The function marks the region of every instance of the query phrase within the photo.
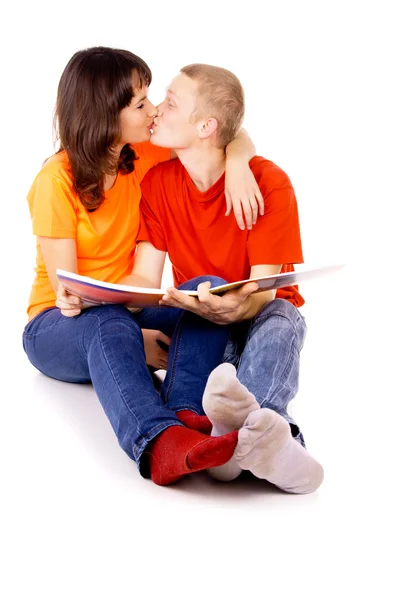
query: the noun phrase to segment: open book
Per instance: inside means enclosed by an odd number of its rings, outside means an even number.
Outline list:
[[[108,304],[123,304],[129,307],[141,308],[158,306],[159,301],[167,291],[163,289],[155,289],[138,287],[105,282],[59,269],[57,269],[57,275],[59,280],[68,292],[81,298],[84,303],[89,305]],[[210,293],[222,294],[230,290],[240,287],[246,283],[254,281],[258,283],[259,287],[257,291],[262,291],[292,286],[309,280],[332,274],[340,270],[344,266],[340,264],[307,269],[234,282],[211,288]],[[193,296],[197,296],[197,290],[184,290],[183,293]]]

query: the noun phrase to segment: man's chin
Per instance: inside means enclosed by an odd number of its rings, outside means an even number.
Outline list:
[[[156,130],[155,132],[151,134],[150,141],[152,144],[161,147],[170,148],[171,146],[163,141],[161,136],[159,135],[157,135]]]

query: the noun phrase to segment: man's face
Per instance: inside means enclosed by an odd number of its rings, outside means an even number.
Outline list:
[[[154,120],[154,124],[153,133],[151,137],[151,143],[158,146],[172,148],[177,150],[192,147],[198,139],[198,127],[190,121],[192,114],[196,108],[197,96],[197,83],[181,72],[178,76],[173,79],[166,92],[166,99],[158,106],[158,115]]]

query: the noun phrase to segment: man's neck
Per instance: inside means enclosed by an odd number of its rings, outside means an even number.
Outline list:
[[[176,151],[177,156],[187,171],[193,182],[200,192],[206,192],[221,176],[225,170],[225,153],[222,149],[216,148],[190,148]]]

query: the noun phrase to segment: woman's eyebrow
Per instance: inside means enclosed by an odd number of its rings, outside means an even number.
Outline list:
[[[135,104],[135,106],[142,102],[143,101],[147,98],[147,95],[144,95],[143,97],[138,100]]]

